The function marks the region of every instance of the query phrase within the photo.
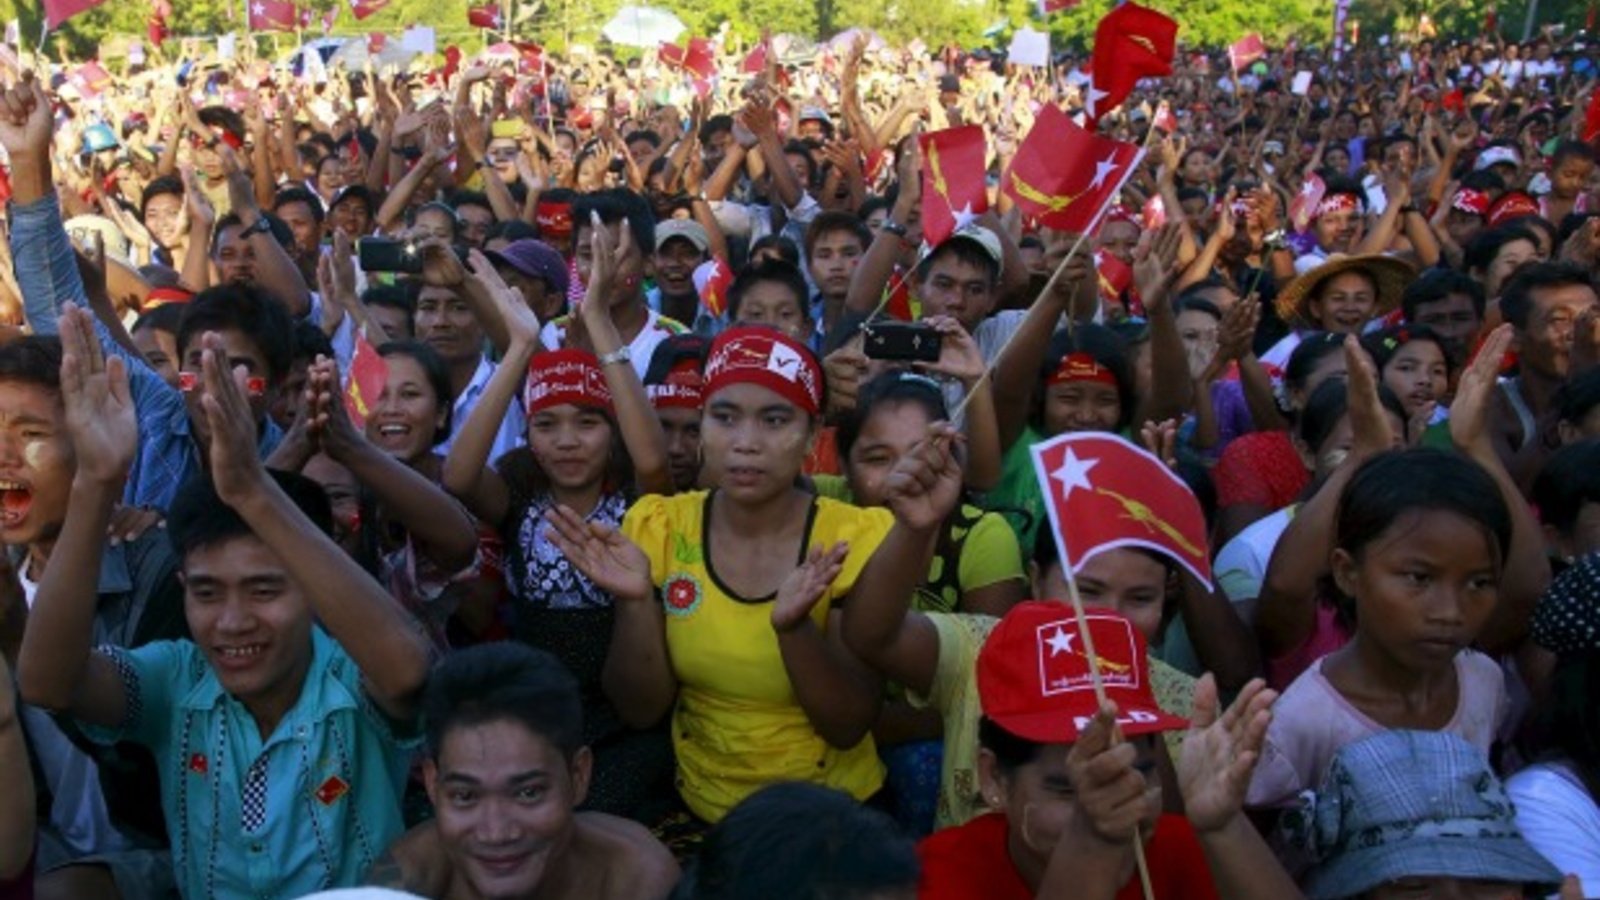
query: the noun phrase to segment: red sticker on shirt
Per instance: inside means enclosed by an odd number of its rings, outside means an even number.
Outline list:
[[[679,574],[668,580],[664,587],[663,596],[665,607],[668,613],[682,616],[690,613],[700,604],[703,594],[702,587],[695,577],[685,574]]]
[[[200,753],[196,753],[191,755],[188,762],[188,767],[191,772],[202,775],[206,774],[208,770],[208,761],[206,756]]]
[[[331,805],[350,791],[349,784],[337,776],[331,776],[316,790],[315,797],[326,806]]]

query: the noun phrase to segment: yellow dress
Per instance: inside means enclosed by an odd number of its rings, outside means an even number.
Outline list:
[[[672,737],[677,758],[679,791],[692,813],[713,824],[749,794],[771,783],[799,780],[821,784],[866,800],[882,787],[884,771],[870,736],[846,751],[831,747],[815,732],[795,696],[770,622],[772,597],[741,600],[720,584],[709,566],[706,544],[712,495],[702,491],[667,497],[651,495],[639,499],[625,517],[622,531],[650,557],[652,577],[666,612],[666,643],[679,690],[672,721]],[[845,540],[850,549],[840,574],[811,614],[819,628],[825,628],[829,610],[849,592],[866,563],[893,524],[887,510],[867,510],[819,497],[811,506],[803,551]]]

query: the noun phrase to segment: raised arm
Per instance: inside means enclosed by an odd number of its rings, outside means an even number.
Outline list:
[[[227,369],[225,347],[220,336],[209,332],[202,337],[202,367],[205,393],[200,404],[210,429],[210,472],[219,498],[235,510],[260,540],[280,559],[297,584],[303,585],[314,616],[350,655],[362,673],[369,697],[391,718],[408,722],[414,714],[416,696],[427,677],[430,650],[387,591],[308,519],[272,479],[258,458],[256,421],[245,395],[243,368]]]
[[[293,317],[304,317],[311,308],[310,292],[299,269],[272,231],[252,233],[248,239],[256,261],[255,268],[257,284],[284,304]],[[223,162],[233,212],[238,215],[247,232],[265,215],[256,200],[250,178],[241,168],[236,153],[227,144],[219,144],[217,150]]]
[[[625,723],[636,728],[651,728],[670,712],[677,695],[678,685],[667,650],[665,615],[651,578],[651,564],[643,552],[616,528],[587,521],[565,506],[554,509],[547,517],[550,538],[574,567],[615,599],[615,616],[610,645],[602,676],[602,687]]]
[[[115,727],[123,723],[129,705],[124,684],[110,661],[92,651],[99,576],[106,532],[138,446],[138,420],[122,359],[113,357],[108,361],[95,336],[89,314],[70,304],[61,316],[63,350],[61,389],[66,433],[51,438],[71,442],[76,463],[66,516],[38,589],[18,658],[18,677],[27,703],[68,714],[91,725]]]

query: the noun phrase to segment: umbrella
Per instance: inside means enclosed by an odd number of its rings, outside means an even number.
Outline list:
[[[329,62],[341,65],[348,71],[354,72],[363,69],[370,56],[374,69],[392,67],[398,70],[405,70],[417,54],[413,51],[405,49],[400,40],[387,40],[376,55],[369,54],[367,39],[350,39],[335,52]]]
[[[665,42],[673,41],[686,30],[686,26],[671,12],[658,8],[643,6],[625,6],[601,28],[603,36],[618,45],[646,48],[654,48]]]
[[[828,46],[837,54],[846,53],[856,40],[858,35],[864,34],[867,39],[867,50],[872,51],[880,51],[888,45],[876,32],[867,29],[851,28],[840,33],[828,41]]]

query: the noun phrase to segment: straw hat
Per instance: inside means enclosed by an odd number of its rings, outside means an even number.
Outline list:
[[[1311,319],[1309,308],[1310,299],[1327,280],[1349,271],[1363,271],[1373,279],[1377,288],[1377,302],[1373,317],[1378,319],[1399,307],[1404,289],[1416,277],[1415,269],[1408,263],[1395,257],[1379,254],[1330,256],[1327,261],[1299,276],[1282,289],[1275,298],[1275,307],[1281,319],[1286,322],[1310,323]]]

